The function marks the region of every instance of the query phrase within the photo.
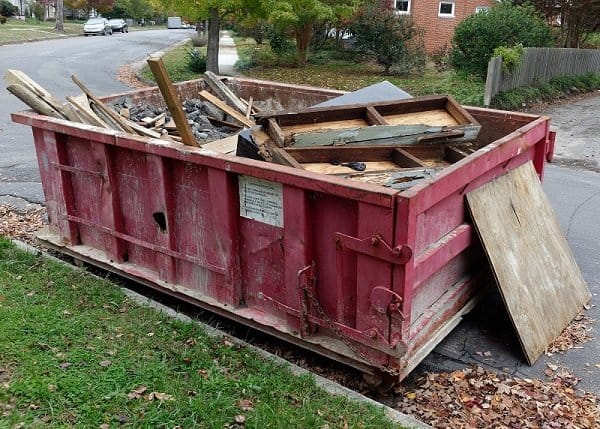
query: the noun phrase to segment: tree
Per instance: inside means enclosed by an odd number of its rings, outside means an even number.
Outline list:
[[[488,63],[493,54],[494,49],[501,47],[512,47],[520,44],[524,47],[543,47],[552,45],[551,29],[531,6],[515,6],[509,3],[502,3],[493,7],[488,11],[475,14],[468,17],[459,24],[455,29],[450,57],[451,62],[454,67],[465,72],[482,77],[486,75]]]
[[[414,23],[409,15],[395,15],[391,7],[376,0],[366,2],[356,13],[350,26],[350,30],[354,36],[356,48],[372,58],[384,68],[384,73],[389,74],[392,66],[397,65],[420,58],[424,60],[422,43],[422,32]],[[405,66],[405,70],[411,68]]]
[[[578,48],[582,46],[590,35],[600,31],[600,0],[516,0],[515,4],[531,4],[542,13],[548,22],[554,25],[559,25],[560,30],[559,35],[560,46]]]
[[[54,29],[61,32],[64,32],[64,4],[63,0],[57,0],[56,3],[56,21]]]
[[[273,10],[269,15],[269,20],[279,31],[290,30],[296,41],[296,46],[299,61],[303,63],[308,62],[309,47],[313,34],[313,27],[318,21],[333,18],[333,9],[329,6],[319,0],[275,0],[275,2],[266,6],[267,10]]]
[[[9,17],[13,16],[18,12],[18,8],[11,3],[10,1],[6,0],[0,0],[0,16]]]

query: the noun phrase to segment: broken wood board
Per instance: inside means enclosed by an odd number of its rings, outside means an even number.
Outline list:
[[[7,90],[33,109],[37,113],[59,119],[67,119],[65,116],[50,105],[43,99],[37,96],[36,94],[26,87],[20,84],[11,84],[7,86]]]
[[[247,105],[233,93],[233,92],[226,84],[222,82],[220,78],[211,71],[206,71],[204,74],[204,80],[211,89],[216,94],[227,104],[233,107],[246,116]]]
[[[204,90],[199,92],[200,97],[214,105],[216,107],[224,112],[242,124],[247,127],[252,127],[256,124],[252,120],[245,117],[244,114],[238,112],[233,108],[225,103],[217,97]]]
[[[182,108],[181,102],[173,86],[170,78],[163,63],[161,58],[149,58],[147,62],[152,73],[156,80],[157,84],[179,132],[183,143],[188,146],[199,147],[187,118]]]
[[[232,136],[228,137],[207,143],[200,146],[204,149],[212,151],[219,153],[230,154],[235,154],[237,148],[238,138],[237,134]]]
[[[445,131],[444,127],[436,127],[425,125],[397,125],[393,126],[372,126],[361,128],[354,128],[343,130],[315,132],[294,135],[292,147],[334,146],[350,144],[368,144],[373,146],[394,144],[403,145],[420,142],[419,138],[434,135],[436,139],[440,138],[444,139],[445,134],[451,138],[457,137],[460,138],[464,135],[461,131],[456,135],[454,130]]]
[[[467,203],[476,229],[491,265],[497,284],[529,365],[534,363],[549,345],[564,329],[590,299],[590,293],[541,185],[532,163],[528,163],[467,194]]]
[[[351,119],[349,120],[329,121],[325,122],[289,125],[282,127],[286,135],[290,135],[302,133],[306,133],[316,131],[338,130],[365,127],[369,125],[368,121],[364,119]]]

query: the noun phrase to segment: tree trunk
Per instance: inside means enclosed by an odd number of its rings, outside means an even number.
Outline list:
[[[61,32],[64,32],[64,1],[62,0],[57,0],[56,3],[56,21],[54,29]]]
[[[218,9],[212,7],[209,11],[208,28],[207,35],[208,39],[207,44],[207,56],[206,69],[218,75],[219,73],[218,61],[219,51],[220,25],[220,18]]]
[[[312,25],[309,23],[296,28],[295,35],[299,60],[302,63],[306,63],[308,60],[308,55],[309,47],[312,35]]]

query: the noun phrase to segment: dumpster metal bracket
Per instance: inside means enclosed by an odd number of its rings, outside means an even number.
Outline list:
[[[406,317],[401,310],[401,305],[403,300],[401,296],[387,287],[383,286],[376,286],[371,290],[370,297],[371,306],[378,312],[392,317],[398,316],[402,320],[406,320]]]
[[[413,251],[411,247],[405,244],[391,247],[378,233],[366,238],[361,239],[337,232],[335,234],[335,243],[339,250],[342,247],[395,264],[406,264],[413,258]]]

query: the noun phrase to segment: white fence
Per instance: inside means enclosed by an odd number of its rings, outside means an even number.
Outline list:
[[[576,76],[591,73],[600,74],[600,49],[552,48],[525,48],[520,65],[510,73],[503,72],[502,57],[495,57],[490,60],[488,67],[484,98],[484,106],[489,106],[493,97],[500,92],[526,86],[533,86],[547,82],[557,76]]]

